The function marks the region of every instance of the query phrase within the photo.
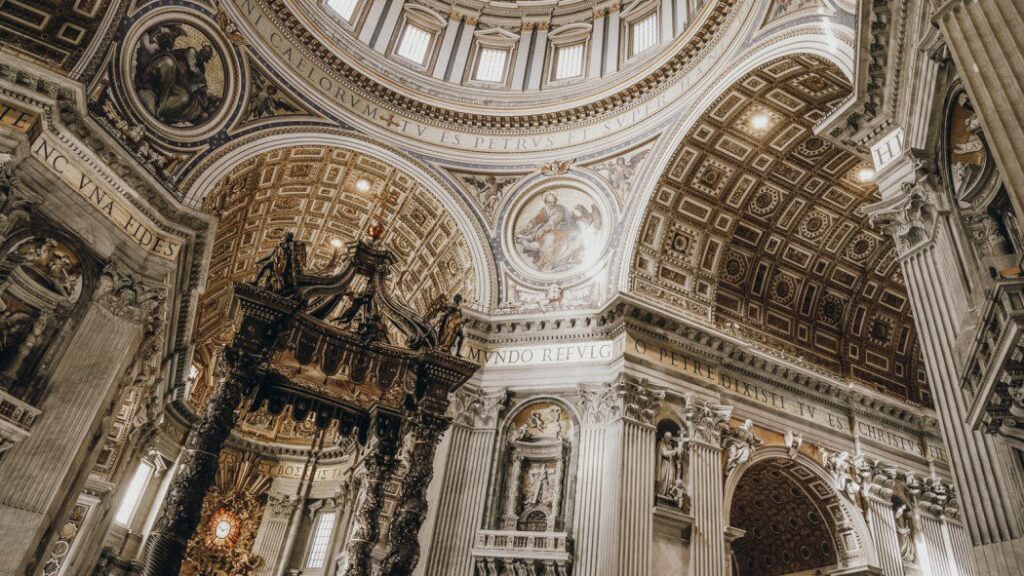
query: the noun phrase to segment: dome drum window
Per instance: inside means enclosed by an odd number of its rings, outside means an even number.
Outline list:
[[[399,32],[396,36],[391,47],[392,58],[413,68],[425,72],[429,70],[435,60],[439,38],[446,25],[445,21],[434,12],[421,6],[407,3],[403,8],[402,18],[398,28]]]
[[[622,13],[621,17],[624,28],[625,43],[625,49],[622,55],[624,62],[628,62],[661,43],[660,32],[660,18],[657,0],[649,0],[636,3]]]
[[[589,52],[589,42],[592,32],[591,24],[578,23],[561,27],[551,32],[548,36],[551,48],[548,52],[549,84],[556,84],[569,83],[583,79],[588,75],[586,69]]]
[[[502,29],[495,28],[475,32],[475,44],[471,62],[473,63],[469,71],[468,84],[484,87],[508,87],[510,80],[509,68],[514,59],[514,54],[520,36]]]
[[[360,14],[360,9],[366,4],[360,0],[325,0],[324,4],[329,11],[338,17],[346,24],[350,26],[354,25]]]

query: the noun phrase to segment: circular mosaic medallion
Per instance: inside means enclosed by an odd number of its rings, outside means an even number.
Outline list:
[[[221,107],[224,95],[225,81],[223,60],[206,34],[189,24],[175,21],[154,24],[141,34],[134,48],[131,67],[133,88],[143,107],[152,117],[171,127],[184,128],[199,126],[209,121]]]
[[[568,277],[595,265],[605,253],[609,238],[611,220],[603,204],[590,193],[574,186],[553,183],[531,193],[516,208],[507,228],[506,238],[509,255],[518,268],[532,276],[554,279]]]

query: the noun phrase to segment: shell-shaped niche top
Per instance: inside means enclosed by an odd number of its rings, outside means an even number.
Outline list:
[[[22,291],[26,293],[17,295],[19,299],[41,300],[47,303],[41,306],[53,305],[62,302],[76,302],[82,289],[82,273],[79,258],[69,247],[51,238],[31,238],[20,244],[14,251],[12,258],[17,264],[12,275],[12,282],[4,287],[6,292]]]

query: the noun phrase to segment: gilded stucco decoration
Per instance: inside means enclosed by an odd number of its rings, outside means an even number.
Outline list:
[[[813,57],[795,56],[778,59],[749,73],[732,86],[696,121],[661,177],[642,224],[633,269],[633,289],[639,293],[670,303],[697,317],[732,330],[796,360],[922,404],[930,402],[907,294],[891,240],[871,228],[861,207],[879,200],[877,188],[861,178],[868,163],[814,133],[814,126],[849,96],[850,86],[836,67]]]
[[[208,574],[250,575],[263,565],[264,559],[253,553],[253,547],[262,516],[267,505],[267,492],[271,484],[271,463],[263,461],[251,453],[224,452],[220,459],[220,468],[215,486],[210,490],[203,502],[202,518],[194,536],[189,541],[181,572],[181,576],[202,576]]]

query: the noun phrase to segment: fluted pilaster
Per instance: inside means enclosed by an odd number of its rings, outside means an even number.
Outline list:
[[[980,115],[982,124],[998,166],[1015,201],[1019,214],[1024,208],[1024,42],[1021,38],[1021,32],[1024,28],[1024,5],[1018,0],[931,0],[935,19],[943,33],[971,99]]]
[[[621,397],[621,442],[619,464],[618,494],[617,567],[619,576],[646,576],[652,573],[651,543],[653,538],[653,509],[654,499],[656,435],[653,420],[659,404],[664,398],[664,392],[650,389],[646,381],[636,381],[626,378],[617,384],[616,393]]]
[[[473,560],[470,554],[476,530],[481,526],[489,478],[489,467],[494,455],[497,420],[506,398],[506,392],[488,393],[465,387],[452,394],[449,413],[454,419],[451,429],[447,462],[437,505],[437,512],[431,544],[426,561],[426,576],[473,576]]]
[[[255,571],[255,576],[269,576],[274,573],[275,561],[279,560],[283,549],[289,526],[289,519],[297,504],[297,500],[294,496],[271,493],[268,498],[268,504],[263,515],[253,546],[252,553],[262,558],[263,562]]]
[[[905,182],[883,192],[884,201],[868,208],[871,222],[895,238],[928,374],[929,383],[945,444],[953,462],[952,469],[962,508],[975,548],[1015,540],[1011,547],[1019,549],[1024,543],[1021,538],[1024,533],[1024,488],[1016,472],[1017,463],[1006,447],[993,438],[969,427],[969,400],[960,386],[960,369],[957,364],[958,339],[965,328],[965,316],[969,306],[957,258],[958,254],[942,199],[927,183],[925,176],[918,171],[915,182]],[[1012,572],[987,571],[983,569],[979,573],[1004,576],[1024,574],[1024,567]]]
[[[691,539],[691,575],[696,576],[727,576],[724,512],[724,497],[721,431],[727,424],[731,409],[705,401],[697,401],[687,407],[687,419],[692,431],[693,441],[691,445],[692,513],[694,520]]]
[[[905,574],[894,512],[891,500],[881,495],[872,495],[867,498],[867,518],[872,538],[878,554],[880,567],[887,576],[901,576]]]
[[[581,386],[577,399],[581,420],[580,443],[578,449],[578,479],[576,500],[574,576],[604,576],[614,560],[614,548],[618,510],[607,503],[616,501],[618,490],[618,472],[621,468],[621,431],[616,421],[620,411],[619,398],[614,386],[610,385]]]

